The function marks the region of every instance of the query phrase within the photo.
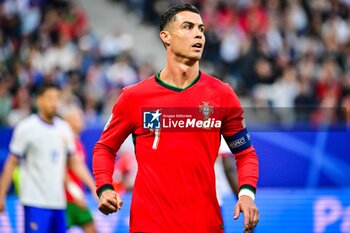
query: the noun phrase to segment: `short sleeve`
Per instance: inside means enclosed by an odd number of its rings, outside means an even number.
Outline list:
[[[73,132],[70,126],[67,123],[66,138],[67,136],[66,148],[67,154],[70,155],[74,154],[76,151],[75,141]]]
[[[16,156],[20,157],[24,157],[25,154],[28,147],[29,142],[29,138],[27,134],[26,125],[25,126],[22,122],[15,127],[11,140],[9,148],[10,149],[10,153]]]

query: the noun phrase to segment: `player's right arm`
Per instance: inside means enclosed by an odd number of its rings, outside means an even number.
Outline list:
[[[93,172],[95,179],[97,194],[99,197],[99,210],[106,215],[117,211],[122,205],[121,197],[114,191],[112,183],[112,177],[114,170],[116,152],[117,152],[124,141],[131,132],[132,134],[133,128],[132,117],[129,112],[130,105],[128,104],[125,90],[124,89],[113,107],[111,116],[105,127],[99,140],[96,144],[93,151]]]
[[[12,154],[11,153],[8,157],[6,162],[4,168],[1,178],[0,187],[0,212],[3,212],[5,208],[5,200],[6,194],[12,182],[12,175],[18,163],[18,157]]]
[[[3,172],[1,177],[0,188],[0,211],[2,212],[5,207],[5,198],[12,181],[12,175],[17,165],[18,165],[19,159],[23,157],[27,149],[29,142],[30,135],[28,133],[28,124],[23,124],[23,122],[18,124],[14,130],[12,138],[10,144],[10,153],[6,161]]]

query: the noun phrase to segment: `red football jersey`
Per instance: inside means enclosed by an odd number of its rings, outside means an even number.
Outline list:
[[[138,172],[135,181],[131,205],[130,232],[174,233],[185,232],[212,233],[223,232],[223,221],[216,196],[214,166],[220,144],[220,134],[223,134],[231,149],[235,153],[239,177],[239,186],[251,188],[255,192],[258,175],[258,166],[256,153],[250,142],[250,137],[246,132],[243,120],[243,111],[236,95],[229,85],[204,73],[200,73],[191,85],[184,89],[174,87],[163,82],[157,75],[149,78],[135,85],[124,88],[113,109],[111,117],[94,149],[93,158],[93,167],[98,193],[111,186],[115,155],[125,138],[131,133],[134,137],[136,158],[138,163]],[[181,119],[188,117],[189,113],[182,113],[183,109],[197,113],[210,123],[207,129],[203,129],[204,123],[190,119],[181,123],[176,121],[177,117]],[[176,130],[167,130],[169,125],[178,126]],[[215,119],[209,118],[216,112],[220,112]],[[170,110],[174,110],[174,114],[169,114]],[[225,111],[217,111],[217,109],[225,109]],[[167,115],[163,112],[167,109]]]

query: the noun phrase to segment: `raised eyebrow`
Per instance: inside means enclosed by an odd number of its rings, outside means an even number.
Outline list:
[[[184,21],[182,24],[182,25],[187,24],[191,25],[189,26],[193,26],[196,25],[192,22],[188,21]]]
[[[188,25],[193,26],[196,24],[194,23],[189,21],[185,21],[181,24],[183,25],[184,24],[190,24]],[[198,27],[201,28],[205,28],[205,25],[203,24],[199,24]]]

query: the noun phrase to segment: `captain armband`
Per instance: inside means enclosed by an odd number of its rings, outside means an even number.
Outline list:
[[[235,134],[231,136],[224,137],[226,142],[232,153],[238,153],[248,148],[252,145],[250,136],[246,128],[244,128],[244,129]]]

